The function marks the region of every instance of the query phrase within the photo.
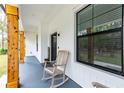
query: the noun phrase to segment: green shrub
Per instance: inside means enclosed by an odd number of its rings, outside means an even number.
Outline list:
[[[0,51],[0,55],[8,54],[7,53],[7,49],[5,49],[1,48]]]

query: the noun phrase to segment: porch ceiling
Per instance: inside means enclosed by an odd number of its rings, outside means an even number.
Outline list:
[[[54,4],[38,4],[40,5],[32,4],[21,4],[20,6],[19,4],[20,17],[22,21],[25,31],[35,31],[39,28],[37,27],[39,24],[43,24],[48,22],[52,20],[50,19],[54,19],[52,18],[56,16],[55,15],[62,9],[62,7],[66,6],[63,4],[64,5],[60,4],[62,5],[56,4],[58,5]]]

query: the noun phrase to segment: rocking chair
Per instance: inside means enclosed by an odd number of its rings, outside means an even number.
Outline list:
[[[51,86],[49,87],[55,88],[60,86],[65,83],[68,79],[68,78],[65,74],[66,65],[68,60],[69,52],[65,50],[59,50],[58,53],[56,60],[54,62],[52,61],[50,62],[54,64],[50,67],[49,65],[47,68],[47,62],[45,62],[43,74],[42,80],[45,80],[52,79]],[[58,80],[62,80],[63,81],[57,84],[54,83]]]

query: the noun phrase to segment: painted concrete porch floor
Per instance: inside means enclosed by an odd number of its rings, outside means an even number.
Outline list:
[[[51,80],[41,80],[43,71],[43,67],[38,61],[35,57],[31,56],[33,57],[27,57],[25,58],[25,62],[24,64],[20,64],[19,67],[19,74],[21,86],[21,88],[49,88],[50,86]],[[76,83],[70,79],[63,85],[59,87],[62,88],[80,88],[80,86]]]

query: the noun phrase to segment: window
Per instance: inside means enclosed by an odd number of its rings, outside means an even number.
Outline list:
[[[123,41],[122,37],[123,33],[122,20],[122,5],[118,4],[92,4],[94,5],[89,5],[83,9],[78,12],[77,11],[76,18],[78,20],[76,20],[77,44],[77,61],[83,63],[94,66],[95,67],[102,68],[102,69],[117,73],[119,72],[119,74],[121,73],[123,74],[122,52],[123,46],[122,40]]]
[[[38,53],[38,33],[36,36],[36,50]]]

